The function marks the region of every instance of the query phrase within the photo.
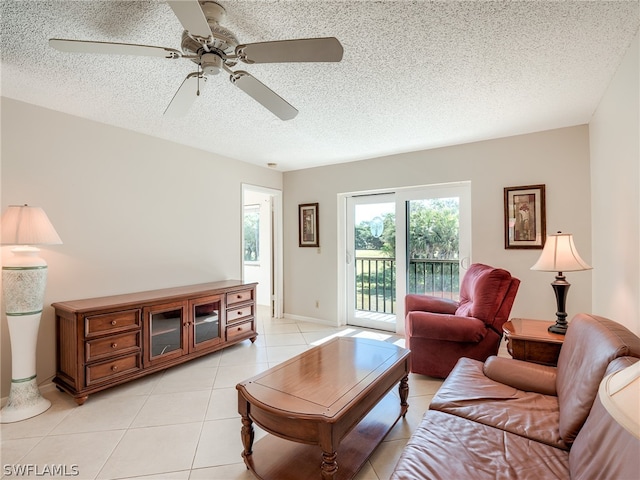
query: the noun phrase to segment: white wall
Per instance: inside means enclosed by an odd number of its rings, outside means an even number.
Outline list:
[[[593,244],[593,310],[618,321],[640,335],[640,127],[640,59],[639,38],[637,34],[600,103],[589,126],[591,153]]]
[[[55,374],[55,325],[52,302],[235,278],[241,278],[242,183],[282,189],[282,173],[140,134],[2,98],[2,212],[10,204],[27,204],[43,207],[62,239],[63,245],[43,248],[43,256],[49,265],[48,283],[38,343],[37,375],[40,383]],[[1,326],[2,340],[2,396],[7,396],[11,373],[10,347],[6,318],[3,313]],[[10,254],[9,247],[2,247],[2,255]]]
[[[523,281],[512,311],[512,316],[555,320],[556,302],[550,283],[554,280],[554,273],[529,271],[540,254],[540,250],[504,250],[503,187],[538,184],[546,184],[547,232],[563,231],[573,233],[577,248],[585,261],[591,262],[591,237],[589,143],[587,126],[574,127],[463,145],[404,154],[345,164],[288,172],[284,176],[285,315],[312,318],[338,324],[337,281],[338,262],[337,253],[337,195],[341,193],[470,180],[472,193],[472,260],[505,268]],[[297,246],[297,204],[319,201],[320,249],[301,248]],[[567,302],[569,318],[580,311],[591,311],[591,271],[566,273],[571,286]],[[319,299],[319,308],[315,307],[315,299]]]

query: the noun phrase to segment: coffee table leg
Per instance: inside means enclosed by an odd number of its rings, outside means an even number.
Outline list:
[[[242,442],[244,447],[243,456],[244,457],[250,456],[252,453],[252,447],[254,440],[254,436],[255,434],[252,420],[247,416],[242,415],[242,425],[241,434]]]
[[[401,380],[399,386],[399,392],[401,408],[401,416],[405,418],[409,405],[407,401],[409,392],[408,380],[408,376],[404,376]]]
[[[337,452],[328,453],[323,451],[322,455],[321,476],[323,480],[333,480],[336,473],[338,469],[337,460]]]

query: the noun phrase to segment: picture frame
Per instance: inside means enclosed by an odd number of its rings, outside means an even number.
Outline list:
[[[319,247],[319,203],[307,203],[299,205],[299,247]]]
[[[545,184],[523,186],[504,187],[504,231],[505,249],[543,249],[546,238],[546,227]]]

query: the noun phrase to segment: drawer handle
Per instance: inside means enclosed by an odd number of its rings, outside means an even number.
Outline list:
[[[114,343],[110,346],[114,349],[118,347],[118,344],[116,343]]]
[[[241,315],[244,313],[241,311],[237,311],[237,315]]]
[[[239,293],[237,296],[238,299],[241,299],[242,297],[241,293],[240,295]]]
[[[111,368],[112,371],[115,372],[118,370],[118,366],[117,365],[113,365]]]
[[[118,323],[117,322],[116,320],[112,320],[111,323],[112,326],[114,326]]]
[[[237,330],[237,331],[241,331],[242,329],[242,327],[238,327]]]

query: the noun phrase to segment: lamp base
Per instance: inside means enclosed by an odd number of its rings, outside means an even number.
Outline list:
[[[548,329],[549,332],[558,334],[565,335],[567,330],[568,325],[566,321],[565,320],[565,324],[561,324],[557,322],[553,325],[549,326]]]
[[[568,322],[566,321],[567,315],[565,307],[567,293],[570,286],[562,272],[558,272],[555,278],[555,281],[551,283],[553,289],[556,297],[557,307],[556,318],[556,323],[548,328],[549,332],[563,335],[567,332]]]
[[[38,249],[31,247],[18,247],[12,250],[13,256],[6,259],[2,267],[2,276],[3,298],[11,343],[12,369],[12,379],[8,402],[0,412],[0,423],[10,423],[20,421],[41,414],[49,408],[51,403],[41,396],[36,381],[36,347],[47,276],[47,266],[45,261],[38,256]]]
[[[0,423],[11,423],[27,419],[43,413],[50,408],[52,402],[41,396],[35,377],[29,380],[16,382],[12,381],[8,401],[0,412]]]

